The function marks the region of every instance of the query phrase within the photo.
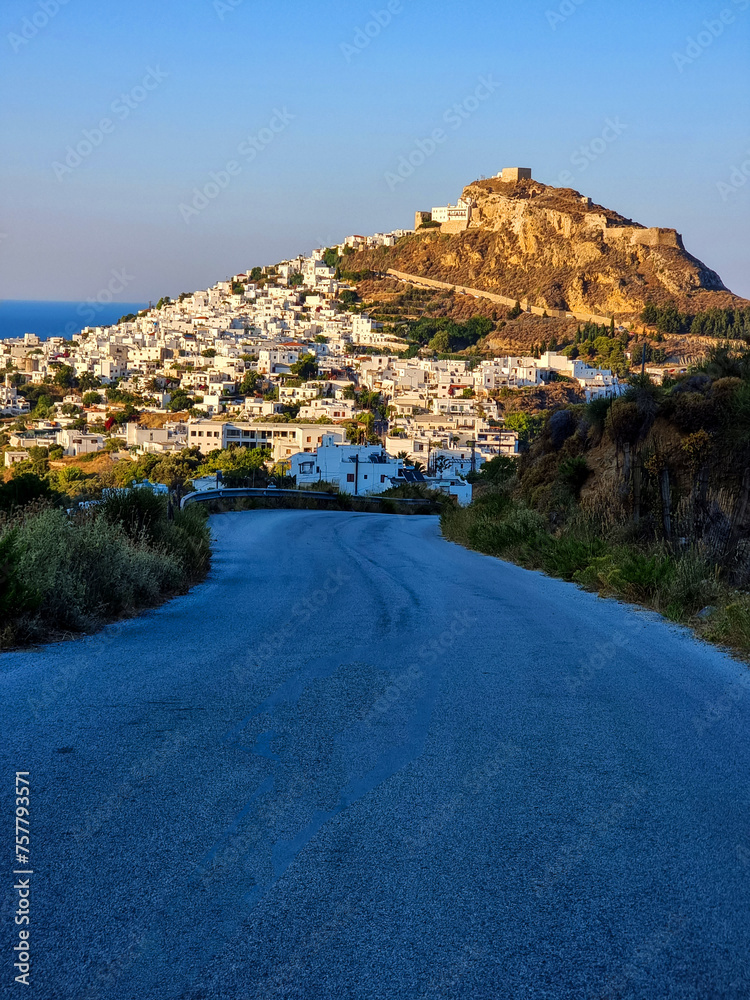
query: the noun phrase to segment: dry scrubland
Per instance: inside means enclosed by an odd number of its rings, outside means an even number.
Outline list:
[[[517,464],[501,457],[487,464],[476,478],[475,500],[468,509],[445,508],[442,517],[444,536],[463,545],[572,581],[588,589],[653,608],[675,622],[691,625],[704,637],[750,656],[750,352],[737,357],[717,348],[702,370],[663,388],[638,379],[624,396],[528,417],[529,448]]]
[[[204,576],[210,564],[210,539],[205,512],[195,507],[170,515],[167,499],[145,490],[121,490],[95,506],[72,515],[42,499],[2,515],[0,522],[0,649],[58,638],[95,629],[108,620],[134,613],[185,591]]]

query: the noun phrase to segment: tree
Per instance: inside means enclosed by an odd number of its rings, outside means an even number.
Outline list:
[[[29,462],[31,462],[32,471],[37,475],[43,475],[49,471],[49,452],[48,448],[39,446],[32,446],[28,448]]]
[[[544,422],[544,417],[541,415],[534,415],[520,411],[506,413],[504,419],[504,424],[507,429],[516,431],[519,436],[519,442],[526,445],[538,434],[542,427]]]
[[[515,304],[509,312],[508,317],[509,320],[514,320],[519,317],[522,313],[522,309],[519,301],[517,300]]]
[[[167,405],[167,409],[171,412],[178,412],[188,410],[194,405],[194,399],[187,394],[184,389],[178,389],[175,393],[171,395],[170,401]]]
[[[35,407],[30,414],[33,419],[46,419],[54,413],[54,406],[52,398],[49,395],[43,394],[38,397]]]
[[[79,388],[84,392],[96,389],[101,386],[101,379],[92,373],[87,371],[81,374],[78,380]]]
[[[340,259],[337,248],[328,248],[323,255],[323,260],[326,265],[331,268],[337,268],[340,262]]]
[[[241,394],[250,395],[255,393],[259,383],[262,382],[262,378],[256,370],[247,370],[244,374],[240,387]]]
[[[428,345],[430,349],[439,353],[447,353],[451,350],[450,336],[447,330],[441,330],[430,340]]]
[[[74,370],[71,366],[63,364],[58,368],[54,378],[55,384],[63,388],[72,388],[75,384],[75,374]]]
[[[255,283],[261,280],[263,276],[263,268],[255,266],[251,271],[250,276],[251,280]]]
[[[296,375],[305,380],[311,379],[317,377],[318,368],[317,361],[314,355],[310,354],[303,354],[296,363],[291,366],[291,370],[292,374]]]
[[[30,472],[19,471],[8,482],[0,483],[0,510],[11,510],[18,507],[22,507],[39,498],[56,499],[56,495],[47,480]]]
[[[266,462],[271,458],[269,449],[248,448],[239,446],[210,452],[195,471],[195,476],[205,476],[214,474],[218,471],[222,472],[225,480],[229,481],[249,478],[260,471],[264,471]]]
[[[207,348],[201,352],[201,356],[205,358],[212,358],[216,357],[217,353],[216,348]]]
[[[515,460],[507,456],[500,455],[484,463],[479,472],[470,473],[468,477],[469,482],[476,483],[485,483],[497,486],[506,482],[515,475],[517,468]]]

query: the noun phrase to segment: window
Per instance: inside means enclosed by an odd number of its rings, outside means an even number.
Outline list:
[[[353,483],[355,479],[355,477],[353,473],[349,473],[348,475],[347,473],[347,482],[351,482]]]

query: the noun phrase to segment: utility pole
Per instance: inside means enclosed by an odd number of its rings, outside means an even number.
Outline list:
[[[646,355],[646,343],[644,340],[642,355],[642,360],[641,373],[642,377],[645,377]]]

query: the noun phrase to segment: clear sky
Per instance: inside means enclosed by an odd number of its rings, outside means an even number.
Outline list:
[[[208,0],[4,0],[0,14],[0,133],[3,152],[0,182],[0,297],[85,300],[110,286],[121,301],[147,300],[205,287],[232,273],[341,240],[344,236],[413,226],[413,211],[456,200],[465,184],[509,165],[529,166],[543,183],[564,182],[640,223],[678,228],[691,252],[715,268],[734,291],[750,297],[750,0],[522,0],[466,0],[377,0],[373,2]],[[420,165],[405,179],[396,174],[409,156]],[[423,141],[437,128],[444,137],[433,149]]]

